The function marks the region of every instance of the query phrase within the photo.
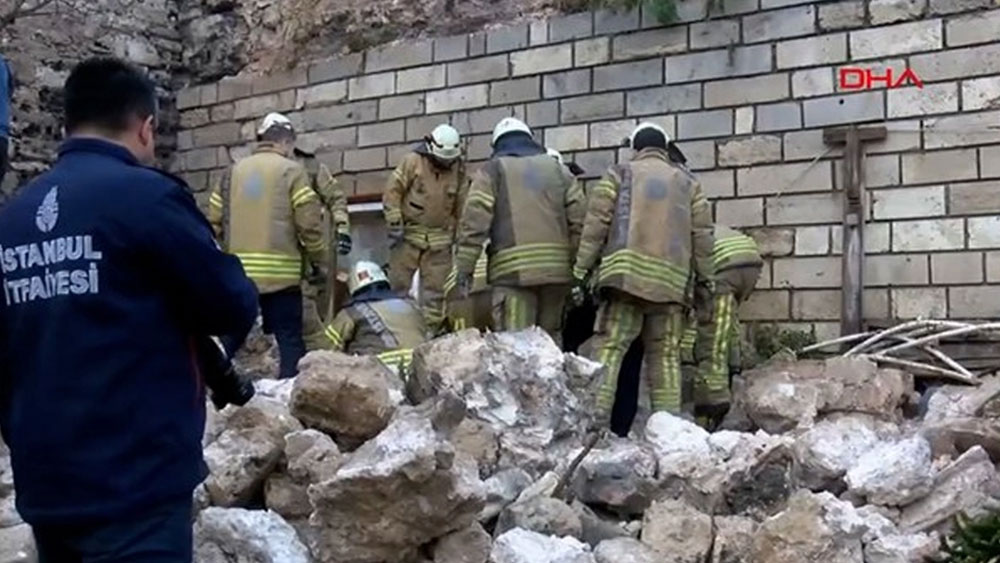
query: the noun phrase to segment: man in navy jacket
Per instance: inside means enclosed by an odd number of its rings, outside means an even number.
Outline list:
[[[0,299],[0,429],[11,451],[18,511],[33,528],[42,562],[191,562],[191,492],[206,476],[201,445],[205,416],[205,394],[194,351],[196,339],[249,330],[257,312],[257,295],[238,260],[222,253],[183,181],[148,166],[153,161],[156,102],[154,87],[142,73],[115,59],[92,59],[79,64],[67,79],[64,96],[67,139],[53,168],[24,188],[0,214],[0,263],[4,298]]]

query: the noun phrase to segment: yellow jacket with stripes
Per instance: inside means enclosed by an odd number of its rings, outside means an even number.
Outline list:
[[[415,151],[406,155],[390,176],[383,198],[384,219],[388,225],[403,225],[404,237],[409,243],[423,249],[433,248],[437,249],[450,247],[454,240],[455,230],[461,208],[461,202],[467,189],[467,178],[463,161],[459,160],[446,169],[432,161],[433,157],[420,151]]]
[[[567,284],[572,281],[571,268],[574,250],[579,239],[586,207],[584,194],[579,185],[554,158],[544,154],[520,157],[504,156],[490,160],[474,177],[463,211],[458,232],[454,266],[456,274],[463,277],[472,275],[484,243],[489,239],[487,272],[490,285],[524,287],[551,284]]]
[[[377,356],[382,362],[393,368],[408,368],[412,357],[412,349],[426,341],[425,327],[422,314],[415,304],[411,301],[391,296],[349,303],[326,328],[326,335],[330,342],[331,349],[352,354]]]
[[[763,265],[763,261],[756,243],[754,239],[733,229],[720,225],[716,225],[714,233],[715,241],[713,249],[713,263],[716,273],[736,268],[745,267],[758,267]]]
[[[582,280],[600,262],[596,277],[597,288],[614,288],[650,302],[690,304],[695,280],[710,283],[714,278],[712,255],[714,241],[710,208],[698,182],[686,169],[673,163],[665,150],[650,148],[641,151],[627,164],[612,167],[605,176],[591,191],[586,219],[573,273]]]
[[[325,268],[327,260],[327,243],[323,235],[322,202],[310,185],[308,175],[302,165],[286,157],[282,148],[270,143],[260,143],[251,155],[229,168],[210,197],[209,218],[225,250],[240,259],[248,276],[255,282],[260,293],[269,293],[300,285],[307,267]]]
[[[311,185],[325,207],[331,214],[332,220],[336,233],[350,233],[350,224],[347,197],[341,185],[333,175],[328,167],[322,163],[312,154],[303,152],[297,152],[297,159],[306,169]]]

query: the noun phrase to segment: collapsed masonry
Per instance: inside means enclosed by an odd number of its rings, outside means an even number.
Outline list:
[[[658,412],[630,439],[604,439],[585,459],[569,484],[570,502],[551,496],[564,469],[581,449],[590,412],[589,391],[601,369],[594,363],[560,351],[542,331],[482,335],[470,330],[433,341],[416,350],[414,375],[405,383],[374,360],[318,351],[304,358],[296,381],[259,380],[258,395],[248,406],[211,414],[204,441],[211,475],[197,493],[196,558],[202,563],[266,562],[271,563],[620,563],[624,562],[721,563],[885,563],[918,562],[934,552],[959,511],[973,515],[1000,506],[1000,478],[994,461],[1000,459],[1000,376],[986,377],[975,387],[945,385],[917,393],[911,375],[855,358],[774,363],[748,373],[736,387],[737,401],[726,430],[710,433],[683,419]],[[9,463],[0,475],[0,560],[30,561],[30,533],[14,513]],[[276,371],[263,344],[243,361],[265,359],[260,372]]]

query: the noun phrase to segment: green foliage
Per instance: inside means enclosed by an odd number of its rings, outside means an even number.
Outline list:
[[[666,25],[676,22],[678,18],[677,2],[681,0],[592,0],[593,6],[618,11],[629,11],[638,9],[642,6],[651,13],[659,23]]]
[[[808,346],[817,342],[816,336],[810,332],[795,330],[780,329],[773,325],[756,325],[753,329],[753,344],[759,360],[764,361],[785,350],[795,353]]]
[[[975,519],[970,519],[960,514],[956,521],[956,528],[951,536],[942,542],[943,557],[937,560],[941,563],[1000,563],[1000,510]]]

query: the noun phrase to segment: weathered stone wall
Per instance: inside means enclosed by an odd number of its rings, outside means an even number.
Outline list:
[[[524,23],[485,32],[391,45],[258,78],[228,78],[178,93],[182,125],[176,166],[202,192],[232,160],[248,153],[255,120],[271,109],[288,112],[303,133],[302,142],[338,171],[351,194],[379,194],[393,164],[438,122],[449,121],[468,137],[468,155],[477,163],[489,155],[489,131],[501,116],[524,117],[548,146],[561,150],[595,178],[611,163],[629,156],[619,142],[640,119],[654,119],[676,135],[713,202],[717,222],[750,229],[768,256],[758,291],[744,309],[745,318],[814,327],[821,337],[836,331],[840,312],[842,195],[839,189],[841,149],[823,146],[822,128],[844,123],[884,123],[890,131],[887,140],[867,145],[867,317],[880,319],[925,316],[964,318],[1000,316],[1000,114],[1000,12],[990,0],[890,0],[819,2],[788,0],[724,0],[721,11],[708,14],[705,1],[684,0],[681,24],[662,28],[641,14],[586,13]],[[925,87],[842,93],[837,82],[837,69],[848,64],[915,70]]]
[[[0,30],[3,43],[2,53],[9,60],[18,85],[13,94],[12,113],[12,170],[5,178],[3,192],[8,195],[21,183],[45,169],[54,158],[56,149],[62,137],[62,86],[73,65],[89,56],[112,55],[123,57],[148,70],[158,85],[161,107],[159,152],[164,162],[168,162],[175,150],[175,133],[178,117],[172,100],[177,85],[173,75],[178,69],[181,51],[180,36],[176,29],[176,0],[56,0],[49,4],[42,14],[20,18]],[[14,3],[0,3],[0,14],[6,14]]]

